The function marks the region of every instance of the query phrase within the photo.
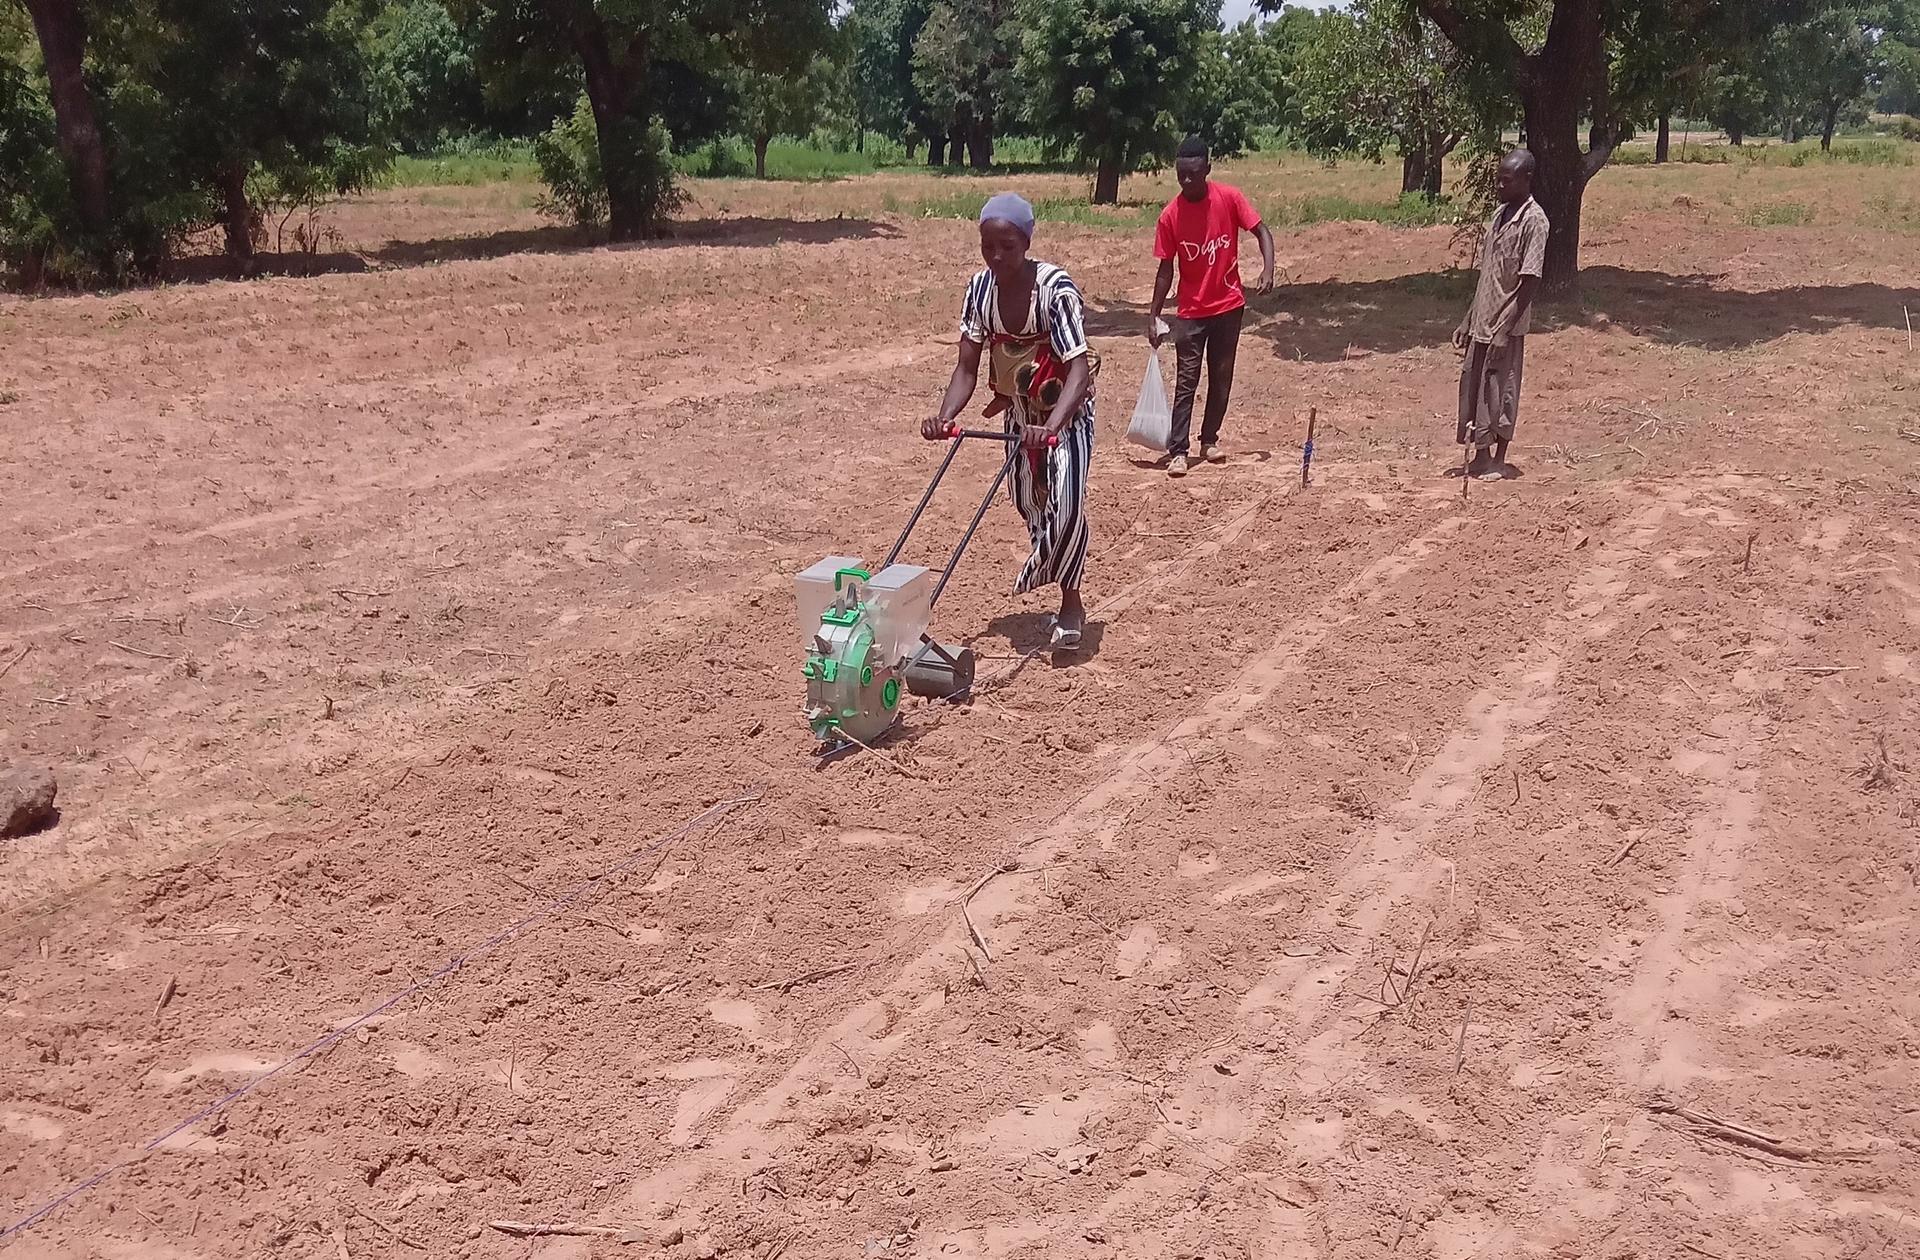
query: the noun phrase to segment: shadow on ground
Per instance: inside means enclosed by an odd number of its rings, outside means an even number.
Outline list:
[[[817,219],[724,218],[674,222],[662,237],[640,242],[609,244],[594,233],[580,228],[554,226],[414,241],[390,241],[383,247],[357,252],[260,252],[244,266],[221,254],[196,254],[173,259],[167,263],[160,282],[191,284],[259,278],[305,278],[530,254],[570,253],[598,249],[613,251],[649,250],[687,246],[762,248],[780,244],[823,245],[845,241],[895,239],[904,235],[898,227],[874,220],[841,218]],[[35,295],[59,296],[68,289],[17,290]],[[134,291],[151,285],[130,284],[120,291]]]
[[[1608,324],[1659,344],[1717,350],[1747,349],[1794,333],[1820,333],[1848,326],[1900,328],[1903,301],[1911,308],[1915,296],[1881,284],[1862,283],[1752,291],[1719,287],[1720,274],[1677,275],[1610,266],[1584,268],[1578,299],[1541,305],[1534,318],[1535,333]],[[1252,298],[1249,307],[1258,320],[1247,329],[1248,342],[1266,341],[1275,357],[1308,362],[1333,362],[1356,356],[1446,346],[1471,298],[1476,274],[1461,268],[1368,281],[1295,284]],[[1146,307],[1138,303],[1095,303],[1089,309],[1088,332],[1102,336],[1138,336],[1145,330]]]
[[[1054,617],[1051,613],[1022,612],[1002,615],[991,620],[983,632],[983,637],[1001,636],[1007,639],[1014,653],[1047,658],[1053,667],[1062,668],[1088,661],[1097,656],[1102,646],[1105,621],[1090,619],[1084,629],[1080,644],[1073,648],[1049,651]],[[983,665],[982,676],[988,672]]]
[[[904,235],[898,227],[873,220],[841,218],[811,220],[756,218],[730,218],[682,221],[671,224],[661,237],[645,241],[609,245],[596,234],[577,228],[556,226],[423,241],[395,241],[366,255],[381,266],[406,267],[447,261],[498,258],[516,254],[563,253],[597,249],[613,251],[641,251],[689,245],[756,248],[784,244],[821,245],[855,240],[892,239]]]

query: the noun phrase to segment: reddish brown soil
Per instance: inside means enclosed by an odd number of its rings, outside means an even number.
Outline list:
[[[913,433],[943,382],[971,245],[965,224],[912,220],[708,221],[685,240],[641,249],[505,253],[510,240],[392,252],[373,272],[0,304],[6,443],[0,665],[0,762],[50,763],[62,779],[60,825],[0,850],[0,1227],[715,802],[763,794],[118,1172],[0,1250],[44,1257],[412,1256],[1813,1257],[1920,1255],[1920,1003],[1914,998],[1920,639],[1919,359],[1900,324],[1920,277],[1911,241],[1842,230],[1694,232],[1679,214],[1592,238],[1585,308],[1548,317],[1531,344],[1517,481],[1461,491],[1451,478],[1452,326],[1468,282],[1446,266],[1446,235],[1333,224],[1282,239],[1290,279],[1247,337],[1225,464],[1171,484],[1119,441],[1141,366],[1142,244],[1114,232],[1046,230],[1040,244],[1093,295],[1105,358],[1087,657],[1028,661],[1048,604],[1006,595],[1023,542],[1003,505],[956,576],[937,628],[997,655],[970,708],[915,708],[887,753],[817,766],[802,728],[790,573],[826,553],[883,550],[937,458]],[[991,461],[980,453],[926,523],[925,555],[953,538]],[[507,1237],[497,1219],[641,1228],[643,1240]],[[1320,409],[1316,485],[1298,490],[1300,417]],[[1771,1136],[1768,1142],[1658,1109],[1664,1099]]]

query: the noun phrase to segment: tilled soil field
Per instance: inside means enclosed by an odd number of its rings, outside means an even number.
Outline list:
[[[714,207],[677,240],[631,249],[560,250],[522,214],[368,201],[345,220],[375,245],[394,220],[424,244],[375,250],[370,271],[0,303],[6,485],[0,551],[0,761],[55,769],[63,818],[0,854],[0,1229],[106,1168],[116,1170],[0,1244],[19,1257],[1415,1257],[1864,1257],[1920,1254],[1920,866],[1919,358],[1901,324],[1920,284],[1912,240],[1846,229],[1703,229],[1684,207],[1590,233],[1584,306],[1545,314],[1531,343],[1515,480],[1460,489],[1449,418],[1458,363],[1446,342],[1472,281],[1449,265],[1448,233],[1327,224],[1281,237],[1287,283],[1249,321],[1225,463],[1172,483],[1120,441],[1144,360],[1145,241],[1108,230],[1042,227],[1036,252],[1076,274],[1103,354],[1087,647],[1070,658],[1041,654],[1049,603],[1007,594],[1025,539],[1002,503],[954,578],[935,628],[988,656],[972,704],[915,707],[881,752],[820,762],[804,730],[790,575],[826,553],[882,553],[939,457],[916,433],[945,379],[973,232],[961,222]],[[965,453],[914,551],[943,555],[993,468]],[[1306,409],[1320,416],[1313,486],[1299,486]]]

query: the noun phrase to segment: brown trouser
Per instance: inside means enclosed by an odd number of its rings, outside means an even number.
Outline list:
[[[1482,448],[1513,438],[1518,414],[1524,363],[1524,336],[1514,336],[1502,348],[1474,340],[1468,346],[1461,378],[1456,442]]]

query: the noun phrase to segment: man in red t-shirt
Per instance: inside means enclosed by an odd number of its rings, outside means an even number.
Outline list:
[[[1173,409],[1168,475],[1185,476],[1189,466],[1191,416],[1204,358],[1209,382],[1201,435],[1201,458],[1216,463],[1225,458],[1218,441],[1229,398],[1246,300],[1238,268],[1238,237],[1242,229],[1256,234],[1264,263],[1256,291],[1264,294],[1272,289],[1275,265],[1273,236],[1242,192],[1233,186],[1209,181],[1210,159],[1204,142],[1190,137],[1178,149],[1175,169],[1181,192],[1162,212],[1156,228],[1154,254],[1160,260],[1149,321],[1149,341],[1157,349],[1161,342],[1161,315],[1178,267],[1178,319],[1173,323],[1178,365]]]

